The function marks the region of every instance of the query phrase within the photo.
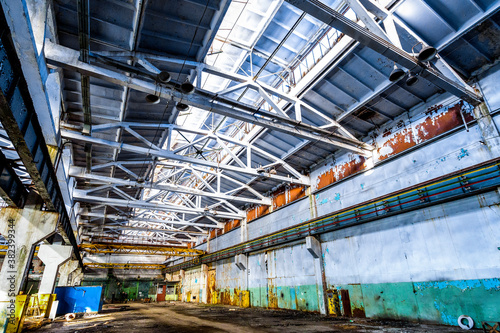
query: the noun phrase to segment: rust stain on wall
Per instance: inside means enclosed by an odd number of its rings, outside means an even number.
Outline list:
[[[289,203],[301,198],[305,196],[306,190],[304,186],[298,185],[293,185],[289,186],[286,186],[280,189],[273,193],[272,198],[272,203],[274,209],[281,207]]]
[[[474,119],[472,113],[465,110],[463,101],[462,101],[444,111],[434,116],[431,115],[437,110],[433,109],[429,109],[426,113],[428,116],[423,123],[416,126],[417,143],[420,143],[453,129],[463,124],[461,113],[463,112],[464,118],[467,123]]]
[[[325,172],[318,177],[317,182],[317,188],[318,190],[325,187],[346,177],[359,172],[366,168],[365,162],[365,158],[362,156],[357,156],[348,162],[336,165],[331,169]]]
[[[215,289],[216,281],[216,271],[217,270],[213,269],[208,271],[207,284],[207,303],[210,304],[217,304],[217,293]]]
[[[384,142],[384,143],[381,147],[377,149],[379,156],[379,160],[383,160],[391,156],[399,153],[403,151],[416,145],[413,135],[413,130],[410,128],[406,128],[394,134],[391,138]]]
[[[268,281],[268,306],[269,308],[278,309],[278,297],[276,292],[276,288],[272,283],[271,281]]]
[[[240,224],[240,220],[232,220],[228,222],[224,225],[224,233],[225,233],[239,226]]]
[[[261,205],[259,205],[247,210],[247,222],[249,222],[269,213],[269,206]]]
[[[212,239],[222,235],[224,233],[224,229],[214,229],[210,231],[210,239]]]

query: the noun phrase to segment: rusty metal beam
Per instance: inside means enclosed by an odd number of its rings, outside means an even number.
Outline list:
[[[47,210],[59,213],[58,229],[65,241],[73,246],[76,257],[82,264],[75,236],[67,213],[62,195],[55,172],[52,160],[56,158],[49,153],[27,84],[26,80],[21,69],[21,65],[8,27],[4,17],[0,14],[0,34],[1,38],[0,51],[0,65],[3,69],[0,73],[0,120],[4,129],[15,148],[33,183],[33,187],[43,200]]]
[[[19,178],[10,164],[10,161],[6,158],[2,152],[0,152],[0,197],[10,206],[18,208],[23,208],[28,192],[22,182]]]

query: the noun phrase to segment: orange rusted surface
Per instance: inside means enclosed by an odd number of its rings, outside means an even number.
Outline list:
[[[435,109],[430,109],[425,113],[429,116],[422,123],[416,126],[417,143],[420,143],[453,129],[463,124],[461,113],[464,107],[463,100],[450,108],[446,111],[433,116],[432,115]],[[468,112],[463,113],[466,122],[471,122],[474,118],[472,114]]]
[[[210,239],[212,239],[222,235],[224,232],[224,230],[222,229],[214,229],[210,231]]]
[[[224,233],[225,233],[239,226],[240,225],[240,221],[238,220],[232,220],[228,222],[224,225]]]
[[[271,283],[272,279],[269,279],[268,284],[268,306],[269,308],[278,309],[278,299],[276,287]]]
[[[318,178],[317,189],[323,188],[333,183],[353,174],[357,173],[362,170],[366,168],[365,162],[365,158],[361,156],[356,157],[358,158],[353,158],[348,162],[336,165],[331,169],[321,174]]]
[[[406,128],[391,136],[381,147],[377,149],[379,156],[379,160],[383,160],[391,156],[401,152],[416,145],[416,143],[414,140],[413,132],[412,128]]]
[[[215,289],[216,281],[216,271],[217,270],[213,269],[208,271],[207,284],[207,303],[210,304],[217,304],[217,293]]]
[[[249,222],[269,213],[269,206],[261,205],[259,205],[247,210],[247,222]]]
[[[276,209],[305,196],[306,190],[304,186],[298,185],[293,185],[291,186],[287,186],[278,190],[273,194],[272,199],[273,208]]]

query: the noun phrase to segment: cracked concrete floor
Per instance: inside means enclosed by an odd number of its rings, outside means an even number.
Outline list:
[[[284,310],[271,310],[256,308],[241,308],[219,305],[209,305],[175,302],[145,304],[139,303],[130,303],[128,309],[120,312],[119,305],[105,305],[101,314],[86,318],[78,318],[70,322],[56,321],[37,330],[37,332],[53,332],[92,333],[96,332],[117,333],[135,332],[148,333],[158,332],[173,333],[189,333],[236,332],[240,333],[255,332],[289,333],[326,332],[448,332],[462,332],[461,328],[436,325],[429,325],[396,321],[324,317],[314,313]]]

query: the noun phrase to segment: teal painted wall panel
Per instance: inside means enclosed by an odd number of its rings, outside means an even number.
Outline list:
[[[475,322],[475,327],[481,328],[481,321],[498,321],[500,317],[500,279],[480,279],[478,280],[468,280],[392,283],[344,285],[334,286],[340,290],[344,289],[349,291],[349,296],[352,310],[356,307],[364,308],[368,318],[382,318],[428,322],[457,326],[458,316],[463,315],[470,316]]]
[[[280,286],[274,287],[271,291],[276,295],[278,308],[283,309],[319,312],[319,306],[316,285],[306,285],[304,286],[297,286],[293,287],[285,286]],[[266,285],[266,287],[254,288],[249,288],[250,296],[250,303],[252,307],[269,307],[269,301],[268,297],[269,289]]]
[[[418,312],[418,308],[413,291],[413,287],[411,283],[389,283],[385,284],[367,284],[362,286],[363,292],[363,299],[365,307],[366,316],[372,318],[387,317],[395,319],[406,320],[416,320],[415,316]]]

